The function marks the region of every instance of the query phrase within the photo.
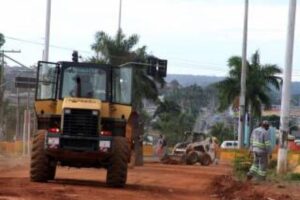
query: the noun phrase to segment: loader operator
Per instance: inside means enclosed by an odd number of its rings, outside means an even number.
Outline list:
[[[268,134],[269,125],[268,121],[263,121],[258,128],[254,129],[251,135],[250,144],[250,152],[252,153],[253,157],[253,162],[251,167],[248,173],[247,174],[247,179],[250,180],[254,177],[255,177],[257,181],[261,181],[266,179],[266,173],[268,162],[268,156],[270,155],[271,151],[271,143],[269,133]]]

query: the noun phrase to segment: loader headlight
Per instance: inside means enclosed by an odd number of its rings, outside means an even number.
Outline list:
[[[64,109],[64,113],[67,114],[71,114],[71,109]]]
[[[93,110],[92,113],[93,114],[91,115],[98,116],[99,112],[97,110]]]

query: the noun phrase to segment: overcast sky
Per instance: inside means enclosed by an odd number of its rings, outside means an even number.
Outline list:
[[[244,0],[123,0],[122,29],[128,35],[135,33],[140,36],[140,46],[146,45],[149,52],[161,58],[169,60],[168,73],[177,74],[194,74],[223,76],[227,74],[227,59],[233,55],[241,55],[242,49],[242,34],[244,5]],[[72,49],[76,49],[84,58],[94,55],[90,47],[94,40],[95,32],[102,30],[112,35],[116,33],[118,26],[118,12],[119,0],[52,0],[52,7],[50,47],[49,61],[71,60]],[[1,11],[0,16],[0,32],[6,36],[6,41],[4,49],[8,50],[12,49],[21,50],[22,54],[10,54],[10,56],[27,65],[36,64],[42,57],[45,28],[46,8],[46,0],[0,0]],[[288,9],[288,0],[250,0],[249,13],[248,58],[255,50],[259,49],[262,63],[272,63],[283,67],[284,60]],[[298,11],[296,25],[293,79],[300,80],[299,38],[300,16]]]

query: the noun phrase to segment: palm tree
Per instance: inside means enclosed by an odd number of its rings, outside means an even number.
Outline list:
[[[281,73],[281,69],[276,65],[272,64],[268,64],[262,65],[260,62],[260,56],[257,50],[252,56],[251,61],[247,63],[248,69],[246,83],[246,110],[251,116],[260,117],[261,115],[261,111],[263,106],[267,107],[271,106],[271,100],[268,93],[274,88],[279,91],[282,79],[277,75]],[[219,110],[223,111],[231,106],[233,109],[237,109],[239,104],[240,89],[241,69],[242,61],[241,57],[234,56],[228,59],[228,65],[230,69],[228,77],[221,81],[216,84],[219,91]]]
[[[122,64],[134,61],[139,62],[145,62],[147,55],[146,50],[146,46],[143,46],[134,50],[134,47],[138,44],[139,38],[136,34],[127,37],[120,29],[114,37],[113,37],[102,31],[96,33],[95,38],[95,43],[91,45],[92,50],[96,51],[96,57],[91,58],[89,61],[109,64],[118,66]],[[133,107],[134,111],[138,114],[142,113],[143,106],[142,99],[148,99],[153,101],[157,101],[158,94],[157,82],[164,84],[164,80],[160,78],[152,78],[146,75],[146,67],[141,66],[137,66],[134,70],[133,83],[134,86],[133,91]],[[137,142],[142,134],[143,136],[143,123],[139,123],[138,127],[138,131],[134,131],[134,135],[136,158],[136,165],[142,165],[142,142]]]
[[[97,59],[100,60],[104,61],[106,63],[114,65],[120,65],[131,61],[136,58],[137,52],[144,50],[142,53],[144,53],[146,49],[146,47],[144,46],[140,48],[133,52],[133,48],[138,44],[139,38],[136,34],[132,35],[127,38],[126,37],[122,30],[119,30],[116,35],[115,37],[111,37],[106,33],[102,31],[97,32],[95,36],[95,43],[90,47],[96,52],[97,56]]]
[[[90,46],[97,53],[96,57],[91,58],[90,61],[104,63],[118,66],[122,64],[134,61],[145,62],[147,55],[146,50],[146,46],[143,46],[134,50],[133,49],[138,43],[139,39],[138,35],[134,34],[128,37],[121,31],[120,29],[114,37],[109,36],[108,34],[102,31],[96,33],[95,38],[95,43]],[[164,80],[160,78],[152,78],[146,75],[146,67],[140,66],[136,67],[134,72],[135,76],[134,77],[133,84],[135,87],[133,92],[134,94],[133,104],[135,108],[135,110],[140,111],[142,108],[142,99],[144,98],[156,101],[158,96],[158,91],[157,87],[156,82],[163,84]]]

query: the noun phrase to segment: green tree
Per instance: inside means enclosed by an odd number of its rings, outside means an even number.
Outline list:
[[[97,56],[97,59],[103,62],[114,65],[120,65],[133,60],[136,59],[137,54],[141,51],[142,55],[145,52],[146,48],[145,46],[140,48],[133,52],[133,48],[138,44],[139,38],[136,34],[132,35],[127,38],[125,34],[124,34],[121,29],[120,31],[118,31],[115,37],[112,37],[106,33],[102,31],[97,32],[95,36],[95,43],[90,47],[96,52]]]
[[[210,132],[209,132],[211,136],[217,137],[221,144],[224,140],[232,140],[234,139],[234,135],[232,134],[232,130],[230,130],[230,128],[226,126],[225,125],[225,124],[221,122],[218,122],[216,123],[211,127]]]
[[[155,113],[156,120],[153,124],[153,128],[160,131],[161,133],[165,135],[168,141],[168,144],[173,145],[182,140],[184,136],[184,131],[192,131],[193,128],[201,108],[206,107],[209,101],[206,93],[201,87],[196,85],[192,85],[187,87],[180,87],[176,83],[177,87],[173,87],[171,86],[169,90],[164,91],[164,101],[159,104]]]
[[[201,86],[193,85],[181,88],[176,88],[166,94],[165,99],[168,101],[173,101],[177,103],[181,107],[182,111],[190,114],[196,118],[199,113],[199,111],[201,107],[205,107],[208,103],[207,95]]]
[[[159,103],[159,105],[156,110],[154,114],[154,116],[159,115],[163,113],[168,113],[176,115],[180,114],[181,110],[180,106],[175,102],[173,101],[166,100],[164,101]]]
[[[271,102],[270,98],[268,94],[274,88],[280,90],[281,78],[277,75],[281,73],[281,69],[276,65],[272,64],[268,64],[262,65],[260,62],[260,56],[257,50],[252,56],[251,61],[247,63],[248,69],[246,83],[246,112],[250,112],[251,116],[261,117],[261,111],[263,106],[268,107],[270,106]],[[237,110],[239,103],[240,89],[241,69],[242,61],[241,57],[234,56],[228,59],[229,72],[229,76],[224,79],[216,84],[219,91],[219,110],[223,111],[231,106]]]
[[[134,49],[138,43],[139,39],[138,35],[134,34],[128,37],[121,30],[113,37],[102,31],[97,32],[95,36],[95,43],[91,45],[92,50],[96,51],[96,57],[91,58],[90,61],[94,62],[110,64],[118,66],[119,65],[133,61],[144,62],[147,56],[146,46],[144,46]],[[134,70],[133,83],[133,108],[139,115],[140,113],[140,118],[143,117],[143,106],[142,99],[148,99],[156,101],[158,97],[158,90],[156,82],[163,83],[163,79],[160,78],[154,79],[146,75],[146,67],[141,66],[137,66]],[[142,144],[139,139],[143,134],[144,126],[143,120],[141,118],[136,126],[138,127],[134,134],[135,147],[136,157],[136,165],[143,165]]]
[[[0,50],[1,48],[4,44],[5,42],[5,38],[3,34],[1,32],[0,35]]]
[[[182,112],[175,114],[171,112],[164,112],[159,114],[157,119],[155,123],[153,124],[153,128],[160,131],[163,135],[165,135],[169,145],[171,146],[176,144],[178,142],[183,140],[185,131],[191,131],[193,127],[195,120],[195,118],[191,115],[187,113],[182,113]]]
[[[96,52],[97,56],[90,59],[91,61],[109,64],[116,65],[116,66],[130,62],[137,61],[141,62],[145,62],[147,56],[146,45],[135,49],[133,48],[138,44],[139,40],[139,36],[135,34],[128,37],[121,30],[113,37],[102,31],[97,32],[95,36],[95,43],[90,46]],[[134,84],[133,97],[134,95],[133,103],[135,110],[140,111],[142,108],[142,99],[148,99],[156,101],[158,96],[158,91],[157,86],[155,82],[162,84],[164,83],[164,80],[160,78],[152,78],[146,75],[146,67],[142,66],[137,66],[134,72],[133,86]]]

